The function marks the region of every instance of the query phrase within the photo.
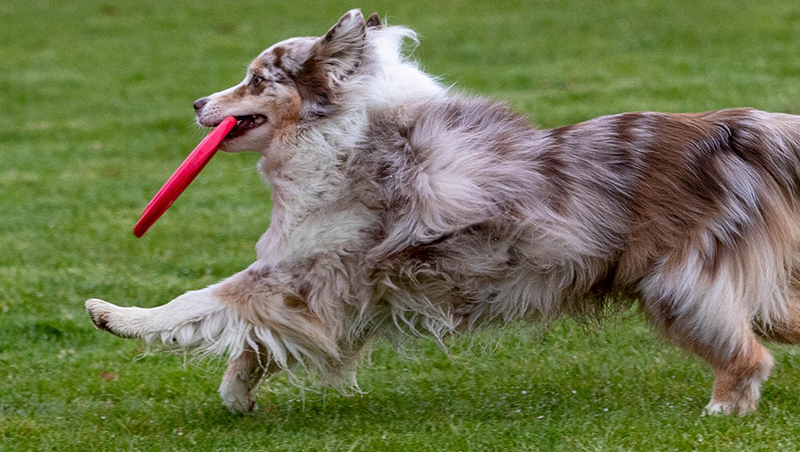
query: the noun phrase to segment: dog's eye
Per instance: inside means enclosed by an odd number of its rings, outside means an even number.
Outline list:
[[[264,82],[264,78],[258,75],[254,75],[251,80],[251,83],[254,85],[259,85]]]

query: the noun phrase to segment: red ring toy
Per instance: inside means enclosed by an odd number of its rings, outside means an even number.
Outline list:
[[[218,147],[221,142],[237,123],[235,117],[227,117],[208,134],[187,157],[147,205],[142,215],[134,227],[133,232],[136,237],[140,237],[155,223],[197,176],[216,153]]]

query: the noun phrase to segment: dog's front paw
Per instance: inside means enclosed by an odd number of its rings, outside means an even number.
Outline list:
[[[224,404],[231,412],[238,413],[249,413],[253,412],[258,408],[255,400],[251,393],[250,388],[243,381],[233,378],[225,378],[222,382],[219,388],[219,392]]]
[[[95,326],[101,330],[106,331],[118,336],[129,338],[136,336],[121,329],[120,324],[121,320],[118,315],[119,307],[100,299],[90,299],[85,302],[85,308]]]
[[[101,330],[113,333],[113,332],[109,326],[109,317],[112,305],[109,303],[99,299],[90,299],[85,302],[85,308],[95,326]]]

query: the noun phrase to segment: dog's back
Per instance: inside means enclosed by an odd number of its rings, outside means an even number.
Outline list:
[[[794,195],[798,192],[798,141],[788,133],[798,118],[745,109],[695,114],[628,113],[598,118],[584,123],[543,131],[533,129],[524,118],[491,101],[451,97],[412,107],[401,119],[391,114],[372,119],[363,150],[354,154],[356,184],[373,179],[372,197],[380,198],[376,241],[365,245],[365,252],[391,266],[387,274],[414,274],[397,270],[399,265],[422,266],[445,273],[439,278],[452,286],[447,292],[480,314],[513,305],[515,315],[593,312],[608,295],[645,296],[655,275],[686,265],[679,279],[714,277],[721,272],[769,275],[775,288],[786,287],[789,277],[787,267],[796,239]],[[764,319],[783,310],[775,289],[760,289],[748,296],[754,315]],[[753,253],[764,255],[774,268],[770,270]]]

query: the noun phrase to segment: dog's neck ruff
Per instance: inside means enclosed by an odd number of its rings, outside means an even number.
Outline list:
[[[445,97],[448,91],[433,77],[420,70],[417,64],[401,55],[401,47],[404,39],[417,40],[413,30],[402,27],[387,27],[370,33],[368,51],[363,71],[342,86],[336,113],[299,126],[297,133],[287,138],[282,144],[281,161],[266,154],[259,163],[259,170],[265,183],[272,187],[272,211],[270,228],[259,241],[256,248],[259,259],[254,266],[266,265],[289,257],[289,234],[310,214],[340,197],[344,188],[343,163],[351,150],[363,144],[371,117],[401,112],[409,105]]]

